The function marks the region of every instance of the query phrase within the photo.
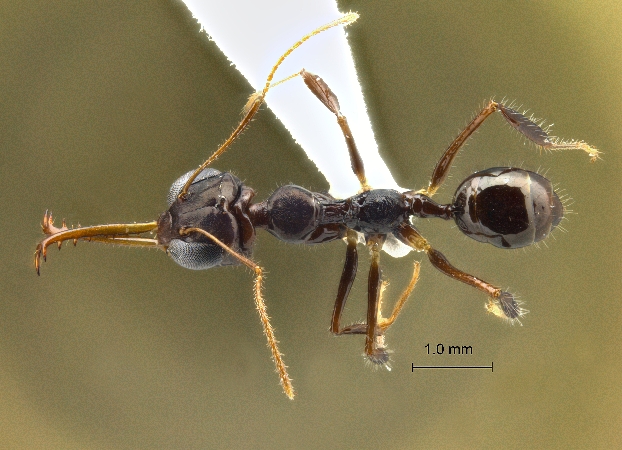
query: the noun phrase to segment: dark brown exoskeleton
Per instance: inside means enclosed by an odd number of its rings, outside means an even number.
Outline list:
[[[223,173],[208,167],[249,124],[268,92],[276,64],[263,91],[252,97],[241,123],[221,148],[198,168],[180,177],[171,187],[168,197],[168,208],[157,221],[141,224],[115,224],[71,229],[54,227],[51,215],[44,215],[43,230],[48,236],[39,244],[35,253],[35,266],[39,273],[41,256],[45,259],[48,246],[68,240],[87,240],[124,245],[157,247],[164,250],[181,266],[196,270],[245,263],[256,275],[254,293],[256,305],[285,393],[292,399],[294,392],[270,325],[261,291],[262,269],[250,259],[257,229],[263,229],[282,241],[292,243],[317,244],[344,238],[347,244],[345,262],[339,285],[330,328],[336,335],[365,334],[365,354],[372,363],[387,365],[389,357],[384,344],[384,334],[398,316],[418,277],[420,265],[416,262],[411,282],[397,302],[389,319],[381,317],[380,300],[383,281],[380,268],[380,252],[385,244],[400,242],[415,250],[425,252],[433,266],[446,275],[477,288],[488,295],[487,310],[510,321],[518,321],[525,312],[512,294],[456,268],[417,231],[409,219],[414,217],[453,219],[464,234],[476,240],[502,248],[517,248],[527,246],[546,238],[563,217],[564,208],[550,181],[536,173],[513,167],[498,167],[475,173],[462,182],[456,191],[452,203],[443,205],[434,202],[431,198],[443,182],[458,151],[469,137],[493,112],[497,111],[528,140],[545,149],[580,149],[588,152],[593,161],[598,158],[598,151],[583,142],[554,140],[532,120],[503,104],[492,101],[473,119],[447,149],[437,164],[428,187],[424,190],[401,192],[390,189],[372,189],[367,183],[364,167],[346,119],[340,112],[337,98],[320,78],[303,70],[299,74],[310,89],[337,118],[347,144],[353,169],[361,184],[361,192],[346,199],[338,199],[293,185],[281,186],[263,202],[251,203],[255,192],[230,173]],[[372,255],[368,281],[368,303],[366,322],[341,326],[341,318],[358,266],[358,243],[362,238]],[[140,237],[146,232],[156,232],[155,238]]]

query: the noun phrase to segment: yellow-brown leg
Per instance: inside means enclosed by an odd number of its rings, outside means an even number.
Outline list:
[[[485,281],[458,269],[451,264],[442,253],[431,247],[427,240],[421,236],[421,234],[411,226],[403,223],[395,234],[404,242],[416,250],[425,252],[433,266],[446,275],[452,278],[467,284],[487,294],[488,296],[487,310],[492,313],[511,322],[516,322],[520,323],[520,318],[528,312],[520,307],[520,302],[516,301],[514,295],[495,286]]]
[[[591,162],[596,161],[599,157],[600,152],[595,148],[582,141],[567,141],[549,136],[546,131],[537,124],[532,119],[501,103],[490,101],[487,106],[483,108],[450,145],[436,164],[428,188],[418,191],[428,196],[433,196],[446,179],[452,164],[458,152],[467,140],[493,112],[499,111],[507,122],[527,139],[538,147],[547,150],[569,150],[576,149],[585,151],[590,157]]]

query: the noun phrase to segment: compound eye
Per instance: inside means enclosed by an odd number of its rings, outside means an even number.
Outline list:
[[[174,203],[186,182],[194,172],[194,170],[191,170],[177,179],[172,185],[169,191],[167,198],[167,203],[169,207]],[[194,184],[201,181],[221,174],[221,172],[215,169],[211,168],[206,168],[196,177],[192,184]]]
[[[176,263],[185,268],[193,270],[202,270],[223,265],[223,260],[225,256],[225,251],[219,246],[215,244],[210,244],[191,242],[187,242],[177,239],[172,239],[168,247],[167,252]]]

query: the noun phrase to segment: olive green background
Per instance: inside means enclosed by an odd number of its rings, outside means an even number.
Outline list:
[[[418,221],[420,231],[458,267],[520,294],[530,312],[519,326],[511,326],[485,313],[484,295],[437,272],[424,259],[420,283],[398,322],[388,333],[394,371],[372,370],[362,362],[362,337],[334,338],[327,332],[345,251],[341,241],[311,248],[284,244],[260,232],[254,258],[268,270],[264,296],[298,395],[292,403],[281,392],[252,301],[252,276],[244,267],[195,272],[176,266],[164,253],[83,243],[52,251],[37,278],[32,259],[45,209],[81,225],[155,220],[165,207],[167,188],[181,174],[196,166],[228,136],[251,89],[178,2],[4,2],[0,5],[0,178],[2,249],[0,284],[0,448],[32,449],[237,448],[613,448],[622,446],[621,270],[622,10],[619,2],[340,2],[342,9],[358,11],[362,18],[348,31],[377,139],[384,157],[401,186],[423,188],[440,153],[487,98],[511,98],[555,124],[554,134],[589,141],[604,151],[603,160],[590,165],[586,155],[573,152],[538,155],[496,116],[484,125],[459,158],[438,200],[449,201],[458,182],[475,170],[512,163],[543,171],[575,200],[565,228],[539,248],[506,252],[463,237],[450,222]],[[269,111],[264,111],[217,167],[237,174],[263,198],[280,185],[291,182],[316,190],[327,189],[327,183]],[[392,281],[386,300],[390,303],[406,283],[416,254],[397,260],[382,258],[385,276]],[[364,318],[367,260],[363,250],[359,276],[346,311],[347,321]],[[491,364],[496,370],[411,371],[411,364]],[[473,356],[427,356],[424,345],[472,345]]]

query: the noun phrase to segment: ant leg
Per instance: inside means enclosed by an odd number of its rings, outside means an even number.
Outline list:
[[[345,139],[350,157],[352,170],[357,177],[362,187],[362,191],[366,191],[371,189],[367,182],[365,174],[364,164],[357,148],[346,118],[340,111],[340,107],[337,97],[332,91],[322,78],[303,69],[300,73],[306,85],[311,91],[336,117]]]
[[[450,145],[435,166],[428,188],[418,192],[431,197],[446,180],[450,167],[458,152],[474,131],[478,129],[485,120],[495,111],[499,111],[507,122],[527,139],[541,149],[550,150],[559,150],[578,149],[587,152],[593,162],[599,159],[599,150],[582,141],[565,141],[551,136],[535,122],[533,118],[529,118],[515,110],[501,103],[490,101],[488,105],[481,110]]]
[[[384,345],[384,334],[377,334],[377,329],[380,305],[380,295],[382,283],[381,276],[381,271],[379,266],[380,252],[385,236],[380,235],[376,235],[369,238],[367,244],[369,246],[372,259],[369,273],[368,284],[367,328],[365,346],[365,354],[372,363],[380,365],[386,365],[389,359],[389,355]]]
[[[377,335],[381,335],[385,333],[395,321],[401,312],[406,302],[414,289],[415,286],[418,281],[420,270],[420,263],[415,261],[414,266],[413,274],[409,283],[394,306],[393,310],[390,317],[386,319],[382,318],[381,309],[384,294],[384,290],[388,284],[388,282],[384,281],[382,283],[379,302],[378,315],[378,326],[376,332]],[[367,334],[367,328],[366,324],[352,324],[341,329],[337,334]]]
[[[450,264],[444,255],[440,252],[431,247],[427,240],[421,236],[419,232],[411,226],[406,224],[402,224],[395,233],[398,238],[418,251],[424,251],[427,255],[433,266],[446,275],[452,278],[467,284],[489,295],[489,300],[486,306],[487,310],[499,317],[507,319],[511,322],[517,321],[529,311],[523,310],[512,294],[499,288],[476,277],[460,270]]]
[[[294,390],[281,354],[278,348],[277,342],[270,321],[262,294],[263,269],[251,260],[241,255],[234,251],[211,234],[200,228],[181,228],[179,234],[184,235],[194,232],[202,234],[211,240],[252,270],[255,275],[254,295],[255,305],[260,317],[264,333],[266,337],[272,354],[284,393],[292,400],[294,397]]]
[[[394,307],[391,316],[387,319],[383,319],[379,320],[379,327],[383,333],[392,325],[403,308],[404,305],[414,289],[419,277],[420,267],[420,263],[415,261],[414,266],[413,274],[409,284],[402,294],[397,302]]]
[[[240,123],[225,142],[204,163],[199,166],[189,178],[180,192],[178,198],[183,199],[187,194],[188,189],[197,176],[207,167],[211,164],[228,148],[250,123],[264,101],[269,90],[273,87],[272,81],[277,70],[282,63],[295,49],[314,36],[322,32],[339,25],[347,26],[357,20],[359,16],[355,13],[349,13],[329,23],[319,27],[304,36],[288,49],[278,60],[273,67],[267,78],[263,89],[253,94],[250,98],[243,110],[244,115]]]
[[[356,232],[352,230],[347,230],[347,244],[346,257],[339,285],[338,292],[334,307],[331,323],[331,332],[337,335],[349,333],[344,333],[340,326],[341,317],[352,285],[356,276],[358,264],[358,253],[357,251],[358,237]]]
[[[138,235],[153,231],[157,228],[157,222],[152,222],[135,224],[113,224],[67,229],[64,219],[61,228],[53,226],[54,222],[51,212],[49,215],[46,210],[43,221],[42,230],[48,237],[44,238],[37,246],[34,256],[35,266],[38,276],[40,273],[40,264],[41,256],[46,262],[47,248],[51,245],[56,243],[60,249],[64,241],[71,240],[76,244],[79,239],[90,240],[111,244],[127,245],[149,247],[158,247],[158,242],[154,239],[136,237],[131,237],[131,235]]]
[[[346,254],[346,260],[344,266],[333,313],[331,324],[331,332],[337,335],[360,334],[367,334],[368,328],[367,324],[361,323],[357,323],[341,328],[340,324],[341,316],[345,306],[351,287],[356,275],[358,260],[357,252],[356,248],[358,240],[355,232],[348,230],[348,248]],[[420,268],[420,263],[415,261],[413,274],[410,282],[394,306],[391,316],[387,319],[383,319],[381,313],[381,306],[384,289],[388,283],[382,283],[378,305],[378,326],[376,331],[376,335],[382,335],[393,324],[402,310],[404,305],[412,292],[418,280]]]
[[[369,238],[367,244],[370,248],[372,258],[368,281],[368,297],[367,320],[365,324],[355,324],[341,329],[339,324],[342,312],[351,286],[355,278],[358,261],[356,246],[358,238],[355,232],[348,230],[348,246],[344,268],[341,279],[331,325],[331,331],[337,335],[348,334],[366,334],[365,353],[371,362],[378,364],[386,364],[388,360],[388,353],[384,347],[384,338],[378,323],[380,304],[380,298],[382,282],[379,264],[380,252],[384,239],[383,235],[376,235]]]

